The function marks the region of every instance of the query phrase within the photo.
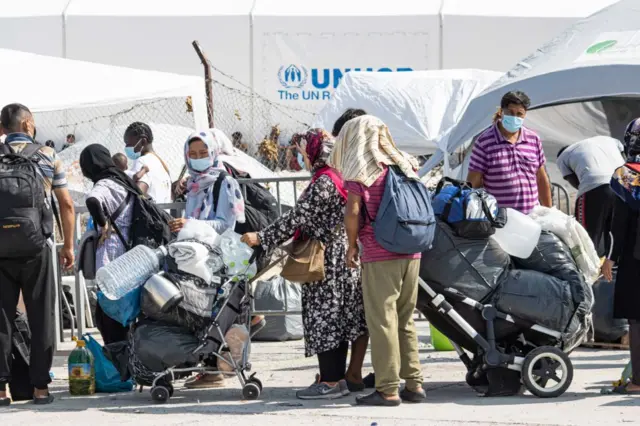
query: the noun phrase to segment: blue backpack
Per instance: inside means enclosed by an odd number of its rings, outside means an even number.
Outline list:
[[[364,207],[365,211],[373,228],[376,241],[387,251],[400,254],[415,254],[430,249],[433,241],[436,223],[429,193],[426,187],[420,180],[408,178],[395,166],[389,166],[385,184],[385,188],[375,221],[370,216]]]
[[[499,210],[497,200],[483,189],[473,189],[469,183],[455,180],[445,177],[438,184],[433,199],[433,208],[436,216],[451,226],[459,237],[471,239],[481,239],[486,238],[495,233],[495,229],[503,226],[503,220]]]

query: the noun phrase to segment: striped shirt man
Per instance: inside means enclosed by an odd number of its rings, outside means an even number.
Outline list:
[[[55,149],[44,145],[36,154],[39,160],[37,164],[38,168],[44,179],[43,181],[48,197],[51,197],[51,190],[66,188],[67,184],[65,170],[62,161],[57,157]],[[29,144],[34,143],[30,137],[21,133],[11,133],[5,138],[5,143],[10,145],[14,152],[19,153]]]
[[[535,132],[525,127],[521,128],[517,141],[513,143],[507,141],[500,131],[497,123],[481,133],[474,145],[470,159],[469,172],[476,172],[482,175],[484,188],[497,199],[499,206],[512,208],[528,215],[539,202],[537,175],[540,168],[544,165],[546,161],[540,139]]]

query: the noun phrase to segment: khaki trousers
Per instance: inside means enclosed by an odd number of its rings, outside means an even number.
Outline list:
[[[375,374],[377,391],[387,395],[397,395],[401,379],[405,379],[407,388],[414,391],[422,388],[423,379],[419,360],[418,341],[413,316],[417,300],[420,259],[401,259],[363,264],[363,294],[366,320],[371,342],[372,362]]]

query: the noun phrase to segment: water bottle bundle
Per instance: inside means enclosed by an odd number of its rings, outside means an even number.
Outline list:
[[[213,316],[227,297],[232,283],[241,279],[251,279],[257,272],[255,265],[249,263],[253,251],[240,241],[240,236],[230,230],[219,236],[209,225],[196,221],[189,221],[174,241],[155,250],[145,246],[137,246],[97,271],[96,279],[99,290],[99,298],[105,313],[126,326],[133,322],[140,311],[140,300],[142,292],[164,313],[179,305],[189,311],[201,316],[205,311]]]

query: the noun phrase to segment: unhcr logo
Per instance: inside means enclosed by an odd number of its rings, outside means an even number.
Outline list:
[[[282,86],[288,89],[297,88],[302,88],[306,84],[308,77],[308,73],[307,69],[303,66],[299,66],[292,64],[288,66],[283,66],[279,68],[278,75],[279,79]]]

